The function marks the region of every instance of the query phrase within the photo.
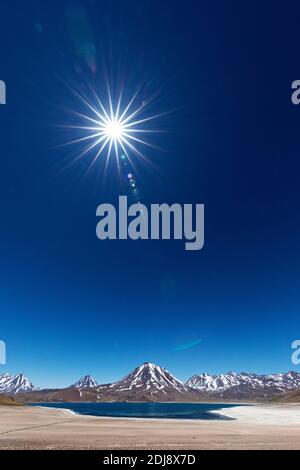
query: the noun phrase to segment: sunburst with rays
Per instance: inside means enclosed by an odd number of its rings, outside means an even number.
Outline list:
[[[72,89],[72,91],[85,105],[90,112],[89,114],[80,113],[74,110],[70,111],[83,121],[82,124],[62,126],[69,129],[78,129],[86,134],[81,137],[70,141],[62,145],[68,145],[88,142],[77,155],[76,160],[94,151],[93,157],[88,169],[96,163],[99,158],[105,158],[105,167],[113,153],[120,169],[120,156],[125,155],[133,167],[134,165],[132,158],[135,155],[150,163],[144,152],[143,147],[147,146],[157,149],[157,146],[145,139],[145,135],[162,132],[162,129],[154,129],[151,122],[167,114],[166,112],[157,114],[147,114],[147,109],[153,97],[143,101],[138,105],[139,89],[125,105],[121,93],[115,101],[112,98],[109,86],[107,88],[107,107],[93,89],[94,102],[93,103],[76,90]]]

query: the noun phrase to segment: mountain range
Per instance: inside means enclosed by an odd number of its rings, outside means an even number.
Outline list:
[[[268,398],[272,396],[279,395],[295,390],[300,390],[300,373],[291,371],[286,373],[282,373],[265,375],[261,375],[242,372],[241,373],[229,372],[226,374],[215,375],[203,374],[193,376],[185,383],[190,387],[213,396],[222,398],[235,399],[235,398],[242,399]]]
[[[122,379],[116,382],[107,384],[99,384],[92,376],[87,375],[68,387],[61,389],[45,389],[41,390],[35,387],[23,374],[15,375],[6,374],[0,375],[0,394],[9,395],[18,395],[18,400],[29,402],[60,401],[195,401],[219,399],[249,400],[258,399],[270,399],[275,397],[279,399],[291,396],[296,397],[300,396],[300,373],[292,371],[285,373],[260,375],[252,373],[240,373],[230,372],[226,374],[212,375],[205,373],[192,376],[185,384],[178,380],[166,369],[154,364],[146,362],[135,369]]]

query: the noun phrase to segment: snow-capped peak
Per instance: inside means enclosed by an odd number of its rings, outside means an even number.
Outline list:
[[[7,373],[0,375],[0,394],[14,394],[23,392],[27,392],[37,390],[35,386],[24,376],[24,374],[13,375]]]
[[[114,391],[129,391],[150,392],[156,393],[160,391],[165,394],[170,390],[182,393],[189,391],[188,387],[178,380],[169,372],[165,369],[159,366],[149,362],[145,362],[128,375],[121,380],[110,385],[110,388]]]
[[[94,378],[90,375],[86,375],[71,386],[78,389],[91,389],[97,387],[98,384],[97,383]]]

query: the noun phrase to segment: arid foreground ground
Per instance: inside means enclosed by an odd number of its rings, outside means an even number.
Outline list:
[[[130,419],[112,419],[82,416],[75,415],[65,410],[23,407],[0,407],[0,449],[262,449],[300,449],[300,405],[295,404],[283,405],[257,405],[226,409],[223,414],[236,418],[234,421],[225,421]]]

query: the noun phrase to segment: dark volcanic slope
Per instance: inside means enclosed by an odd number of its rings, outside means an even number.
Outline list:
[[[24,393],[18,395],[18,400],[22,402],[28,403],[51,402],[66,402],[97,401],[97,392],[94,390],[82,391],[69,387],[71,388],[59,389],[48,389]]]
[[[0,395],[0,406],[18,406],[22,403],[17,402],[14,398],[8,396],[2,395]]]
[[[295,391],[291,392],[290,392],[283,395],[274,396],[272,400],[273,402],[292,403],[299,403],[300,401],[300,390]]]

